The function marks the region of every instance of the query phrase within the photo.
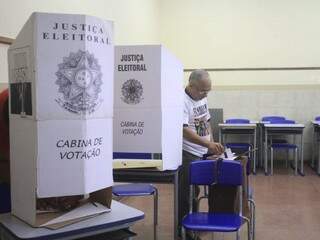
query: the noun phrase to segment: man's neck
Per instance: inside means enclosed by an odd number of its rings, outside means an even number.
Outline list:
[[[186,94],[187,94],[191,99],[196,101],[196,100],[192,95],[192,88],[191,90],[190,86],[187,86],[185,89]]]

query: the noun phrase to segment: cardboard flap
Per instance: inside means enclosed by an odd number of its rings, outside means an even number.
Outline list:
[[[93,215],[82,217],[75,219],[54,224],[47,225],[44,227],[50,229],[55,230],[69,225],[88,219],[99,215],[101,214],[95,214]]]
[[[97,202],[108,207],[109,208],[111,208],[112,194],[112,187],[108,187],[108,188],[103,189],[90,193],[90,200],[94,202]]]
[[[41,218],[41,222],[45,222],[40,225],[37,226],[41,227],[44,227],[52,229],[56,229],[81,221],[106,212],[110,212],[112,210],[111,209],[101,204],[92,202],[87,202],[81,206],[74,209],[66,213],[48,214],[42,214],[38,215],[39,219]],[[39,220],[38,223],[40,222]]]

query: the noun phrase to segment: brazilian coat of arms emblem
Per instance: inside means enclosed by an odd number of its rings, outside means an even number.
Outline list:
[[[141,83],[138,80],[134,79],[129,79],[123,83],[121,91],[122,93],[122,98],[121,98],[125,103],[130,104],[137,104],[141,102],[143,93],[143,87]]]
[[[77,114],[89,114],[95,111],[102,101],[99,97],[99,93],[101,92],[102,78],[102,72],[97,60],[94,56],[87,51],[78,50],[75,54],[71,52],[69,56],[63,58],[63,63],[57,65],[59,69],[56,73],[57,78],[56,83],[59,87],[59,92],[63,94],[63,98],[56,99],[57,103],[68,111]]]

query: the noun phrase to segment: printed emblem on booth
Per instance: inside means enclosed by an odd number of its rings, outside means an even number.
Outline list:
[[[123,83],[121,90],[122,92],[122,98],[121,98],[125,103],[133,105],[134,104],[139,104],[143,99],[143,87],[141,83],[138,80],[134,79],[129,79]]]
[[[63,63],[58,65],[59,70],[56,73],[57,78],[56,83],[59,87],[59,91],[64,97],[56,99],[57,103],[66,110],[75,114],[90,114],[96,111],[103,100],[99,95],[101,91],[102,79],[102,75],[101,68],[93,54],[91,54],[87,51],[80,50],[74,54],[72,51],[68,57],[63,58]]]

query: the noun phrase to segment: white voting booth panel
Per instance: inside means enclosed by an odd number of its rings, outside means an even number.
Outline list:
[[[12,213],[34,226],[38,226],[36,210],[36,200],[42,198],[68,196],[86,194],[105,189],[113,185],[112,170],[112,154],[113,82],[114,51],[113,42],[113,23],[93,17],[82,15],[38,13],[33,13],[8,51],[10,95],[10,143],[12,194]]]
[[[78,120],[65,120],[39,121],[37,124],[38,140],[37,138],[38,146],[37,152],[39,160],[37,166],[37,174],[38,184],[37,191],[38,197],[51,197],[83,194],[87,194],[109,186],[112,181],[112,174],[109,169],[112,169],[112,144],[112,119],[91,119],[86,121]],[[63,188],[57,188],[57,186],[63,186]],[[59,172],[59,177],[56,176]]]
[[[68,119],[109,118],[113,117],[113,81],[114,49],[112,43],[113,23],[108,21],[103,21],[97,18],[83,15],[56,14],[34,13],[22,29],[14,43],[10,46],[8,56],[11,94],[17,95],[16,101],[11,103],[11,109],[16,114],[23,112],[26,116],[37,120],[56,119]],[[25,94],[22,100],[21,94]],[[23,93],[20,88],[23,88]]]
[[[183,71],[182,64],[166,49],[160,45],[142,45],[138,46],[116,46],[115,51],[114,112],[114,143],[113,147],[114,155],[114,167],[119,168],[142,167],[156,167],[162,170],[176,169],[181,163],[182,148],[183,104]]]

